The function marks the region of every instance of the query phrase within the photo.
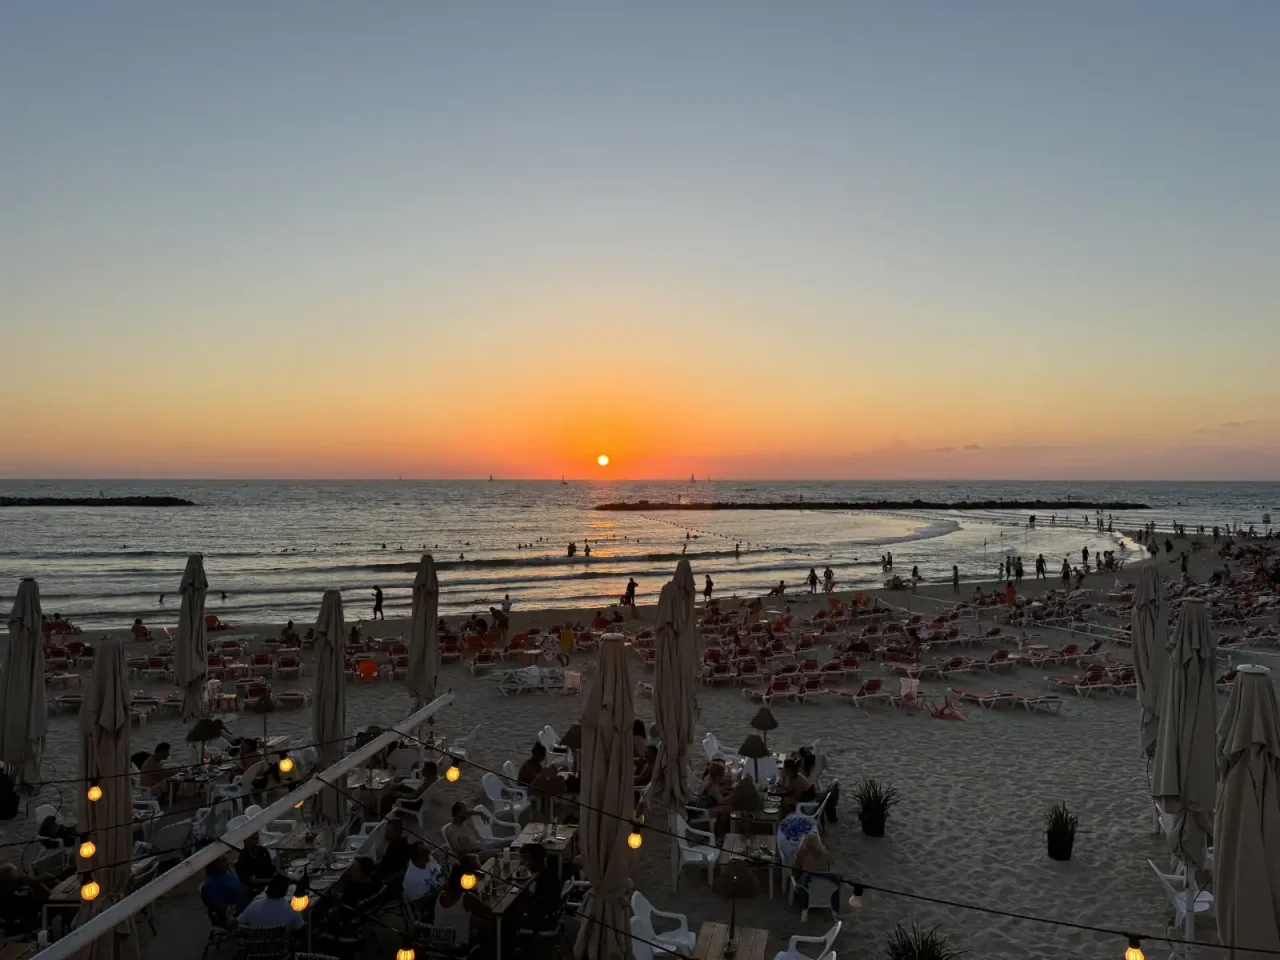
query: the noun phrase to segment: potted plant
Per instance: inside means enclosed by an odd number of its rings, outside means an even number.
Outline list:
[[[1045,824],[1048,856],[1053,860],[1066,861],[1071,858],[1075,835],[1078,825],[1078,818],[1070,813],[1064,802],[1049,809],[1045,814]]]
[[[952,960],[960,956],[959,952],[952,948],[945,936],[939,934],[936,927],[926,931],[913,922],[909,931],[899,924],[889,937],[887,954],[888,960]]]
[[[862,780],[855,793],[855,798],[859,806],[859,818],[864,834],[874,837],[883,837],[887,818],[891,807],[900,801],[896,789],[872,778]]]

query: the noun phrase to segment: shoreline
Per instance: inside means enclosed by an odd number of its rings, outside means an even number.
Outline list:
[[[660,511],[740,511],[806,510],[829,511],[857,510],[874,511],[911,509],[968,511],[989,510],[1073,510],[1142,511],[1154,509],[1149,504],[1123,501],[1106,501],[994,500],[939,502],[915,499],[909,500],[861,501],[728,501],[676,502],[639,500],[597,504],[593,509],[597,511],[621,512]]]

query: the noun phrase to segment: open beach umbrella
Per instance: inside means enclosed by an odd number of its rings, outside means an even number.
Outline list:
[[[1159,724],[1160,695],[1168,662],[1168,604],[1159,571],[1152,565],[1144,569],[1136,590],[1132,615],[1131,637],[1134,669],[1137,686],[1137,698],[1140,709],[1140,745],[1143,756],[1150,757],[1154,753]]]
[[[193,555],[188,558],[180,586],[181,602],[175,652],[175,680],[182,693],[181,716],[184,722],[196,719],[206,714],[205,695],[207,672],[207,640],[204,617],[208,583],[201,555]]]
[[[423,554],[415,576],[412,593],[412,616],[408,647],[408,670],[405,685],[414,697],[415,711],[434,699],[440,667],[438,626],[439,582],[432,555]]]
[[[1152,780],[1152,796],[1175,821],[1169,835],[1171,853],[1183,861],[1189,870],[1204,871],[1213,823],[1216,789],[1215,766],[1216,691],[1214,681],[1214,643],[1208,615],[1201,600],[1183,601],[1161,697]]]
[[[42,614],[38,586],[35,580],[27,578],[21,581],[8,622],[9,641],[8,654],[0,684],[0,760],[11,767],[16,781],[31,783],[39,781],[44,739],[47,731]]]
[[[683,559],[678,562],[673,579],[661,588],[657,612],[654,698],[656,721],[662,743],[653,775],[655,797],[674,811],[682,810],[688,801],[687,771],[689,747],[694,738],[695,706],[694,686],[698,668],[698,637],[695,616],[695,585],[689,561]]]
[[[133,850],[133,805],[130,775],[130,701],[127,662],[122,642],[105,640],[96,645],[94,665],[79,716],[81,748],[81,776],[84,782],[78,796],[78,828],[97,848],[91,859],[79,858],[78,869],[85,881],[89,875],[100,888],[97,898],[83,902],[75,923],[87,922],[127,894]],[[87,951],[88,960],[110,960],[137,956],[136,932],[132,918],[114,929],[114,935],[99,937]],[[96,782],[103,792],[96,802],[89,801],[87,791]]]
[[[317,659],[316,678],[313,694],[313,735],[319,755],[318,767],[321,771],[339,761],[344,754],[345,718],[345,687],[344,664],[345,625],[341,595],[337,589],[329,589],[324,592],[318,619],[315,626]],[[342,796],[337,790],[326,788],[318,796],[315,811],[320,820],[332,826],[341,823],[345,816],[345,804]]]
[[[622,637],[608,633],[601,641],[599,665],[589,693],[582,718],[583,738],[579,833],[584,870],[591,887],[575,947],[576,960],[623,960],[632,954],[629,942],[628,887],[631,871],[627,838],[630,831],[627,819],[633,814],[634,767],[631,734],[634,712]]]
[[[1249,950],[1280,951],[1280,713],[1269,670],[1259,666],[1241,665],[1232,688],[1230,698],[1218,728],[1218,762],[1223,775],[1214,822],[1214,895],[1220,941],[1250,957]]]

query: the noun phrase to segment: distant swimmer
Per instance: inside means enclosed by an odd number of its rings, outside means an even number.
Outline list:
[[[159,595],[159,605],[163,605],[165,597],[165,593],[164,595],[163,593]]]
[[[227,594],[224,590],[221,594],[221,600],[225,602],[227,598]]]
[[[589,557],[591,554],[591,549],[589,543],[584,542],[584,546],[583,551],[584,557]]]
[[[740,558],[741,551],[740,544],[735,543],[734,549],[734,553],[735,559]]]

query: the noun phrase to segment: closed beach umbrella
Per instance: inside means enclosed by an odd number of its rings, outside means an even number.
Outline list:
[[[1168,605],[1160,575],[1156,567],[1146,567],[1136,589],[1132,617],[1131,635],[1134,670],[1137,686],[1137,698],[1140,709],[1140,743],[1142,754],[1149,757],[1154,753],[1159,724],[1160,695],[1168,660]]]
[[[192,555],[188,559],[180,586],[181,605],[177,631],[175,674],[177,686],[182,692],[181,716],[184,721],[193,720],[205,715],[205,692],[207,672],[207,640],[204,617],[208,583],[201,555]]]
[[[580,830],[583,864],[591,889],[575,947],[576,960],[622,960],[630,956],[627,892],[631,872],[627,848],[628,819],[633,813],[634,768],[631,734],[634,712],[622,637],[608,634],[602,638],[598,670],[587,699],[582,720],[583,737]]]
[[[9,646],[2,679],[0,706],[0,759],[14,770],[16,780],[32,783],[40,780],[40,766],[47,726],[41,603],[37,582],[32,579],[22,579],[8,620]]]
[[[100,891],[95,899],[83,902],[75,922],[81,924],[101,913],[128,893],[133,845],[133,812],[130,773],[130,704],[127,664],[123,645],[118,641],[105,640],[96,645],[93,670],[79,715],[83,788],[79,791],[78,828],[97,847],[92,859],[79,859],[78,869],[83,876],[89,872]],[[115,928],[114,934],[98,938],[87,951],[88,960],[107,960],[137,956],[136,933],[132,919]],[[103,792],[95,803],[87,798],[88,786],[97,783]]]
[[[1219,938],[1247,957],[1249,950],[1280,952],[1280,715],[1269,671],[1259,666],[1241,665],[1218,730],[1218,761],[1223,774],[1213,829],[1215,843],[1214,890]]]
[[[345,720],[345,682],[343,653],[345,640],[345,627],[341,594],[336,588],[324,592],[319,616],[315,626],[317,659],[316,678],[313,694],[313,735],[319,755],[319,769],[325,769],[340,760],[344,752]],[[319,793],[316,814],[323,822],[333,825],[341,823],[346,815],[343,798],[337,790],[326,788]]]
[[[695,586],[689,561],[682,559],[677,566],[674,578],[661,588],[657,613],[654,701],[657,726],[662,741],[653,777],[657,798],[673,810],[682,810],[689,800],[687,781],[688,751],[694,737],[695,709],[694,685],[698,667],[698,638],[695,617]]]
[[[1213,822],[1216,787],[1215,769],[1216,693],[1214,682],[1214,641],[1203,601],[1187,600],[1182,604],[1160,702],[1158,734],[1153,767],[1152,796],[1175,821],[1169,833],[1170,851],[1187,865],[1188,870],[1205,870]]]
[[[434,698],[440,667],[438,627],[439,583],[432,556],[424,553],[419,564],[413,585],[412,602],[412,618],[409,638],[408,667],[406,686],[414,697],[415,709],[420,709]]]

